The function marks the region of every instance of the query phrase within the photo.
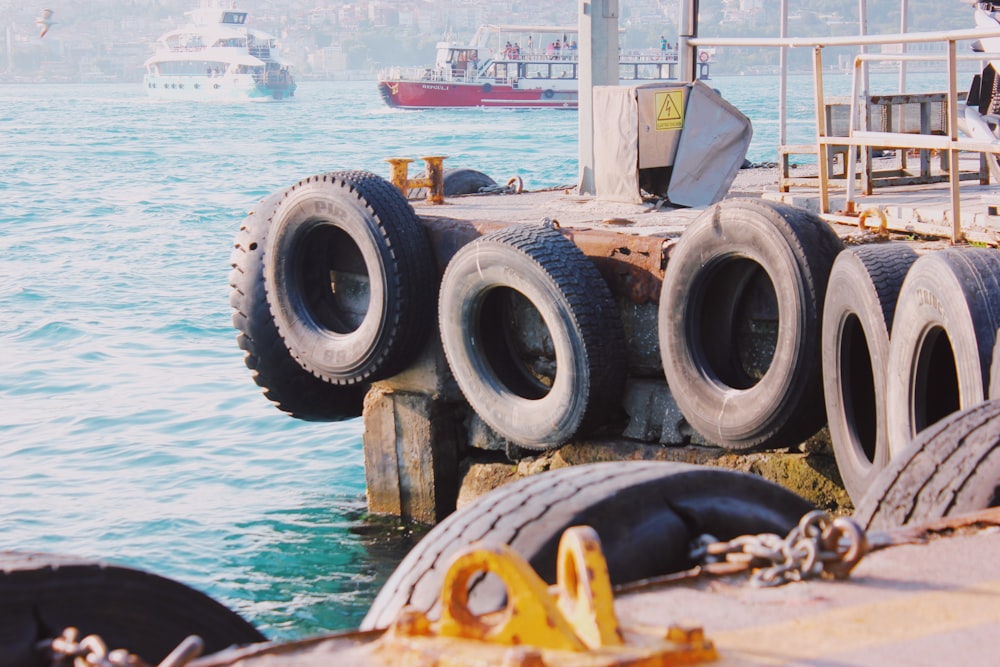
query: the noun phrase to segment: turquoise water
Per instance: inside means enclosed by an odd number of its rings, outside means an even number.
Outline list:
[[[401,111],[384,108],[372,83],[302,83],[294,101],[278,104],[199,104],[149,102],[138,85],[0,85],[0,504],[0,549],[60,552],[132,565],[184,581],[235,608],[273,638],[289,638],[356,626],[381,583],[419,533],[397,522],[366,517],[360,419],[334,425],[297,422],[272,407],[253,383],[237,347],[228,304],[228,255],[241,219],[258,198],[314,172],[361,168],[389,175],[383,157],[446,154],[446,166],[480,168],[500,182],[519,175],[529,189],[570,184],[576,180],[576,113],[561,111]],[[752,161],[773,161],[776,138],[775,80],[719,77],[711,82],[755,121]],[[812,131],[809,78],[792,85],[791,142],[807,141]]]

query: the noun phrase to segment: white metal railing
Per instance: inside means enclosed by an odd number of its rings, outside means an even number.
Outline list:
[[[1000,156],[1000,145],[960,138],[958,128],[957,60],[988,60],[990,53],[958,56],[956,42],[996,37],[996,31],[981,29],[830,37],[738,38],[712,38],[692,37],[685,40],[692,54],[699,47],[762,47],[813,48],[813,72],[821,214],[830,214],[828,159],[831,146],[848,146],[851,153],[848,158],[848,202],[852,203],[854,158],[857,148],[875,146],[903,149],[933,149],[947,151],[949,163],[949,177],[953,242],[961,239],[959,152],[963,151]],[[896,60],[903,62],[914,60],[946,60],[948,84],[947,97],[949,130],[947,136],[917,135],[894,132],[871,132],[855,128],[858,105],[867,103],[868,90],[859,90],[859,68],[869,60]],[[852,81],[850,130],[847,137],[830,137],[825,118],[822,51],[824,47],[927,43],[948,42],[946,55],[882,54],[859,54],[854,61],[854,77]],[[784,110],[786,101],[782,99],[778,102]]]

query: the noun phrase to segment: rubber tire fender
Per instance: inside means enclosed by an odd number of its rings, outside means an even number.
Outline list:
[[[858,505],[854,517],[866,530],[885,530],[907,524],[920,523],[988,508],[1000,506],[1000,400],[990,400],[952,414],[920,432],[907,448],[894,457]]]
[[[443,176],[443,195],[448,196],[453,196],[478,193],[481,188],[497,187],[497,183],[489,176],[482,172],[467,168],[445,170]]]
[[[264,390],[264,395],[281,410],[296,418],[311,421],[337,421],[360,416],[366,387],[362,385],[344,387],[330,384],[302,368],[292,356],[281,339],[267,303],[264,286],[263,256],[264,242],[278,204],[284,196],[284,191],[279,191],[262,200],[244,219],[236,236],[231,256],[230,289],[230,304],[234,310],[232,321],[238,331],[237,340],[239,346],[245,353],[244,362],[252,372],[254,382]]]
[[[599,425],[620,406],[626,374],[625,337],[618,307],[601,275],[579,248],[550,225],[515,225],[476,239],[459,250],[450,261],[442,279],[439,303],[439,326],[444,353],[455,380],[470,406],[493,430],[519,446],[537,450],[557,447],[577,434]],[[549,333],[529,343],[528,351],[518,338],[528,327],[513,320],[532,322]],[[550,365],[548,370],[538,370],[538,365]]]
[[[586,524],[598,531],[613,583],[618,584],[685,569],[693,565],[689,553],[691,541],[706,533],[724,541],[748,533],[770,532],[785,535],[805,513],[815,509],[809,502],[784,488],[754,475],[725,469],[662,461],[620,461],[579,465],[549,471],[511,482],[469,503],[435,526],[407,555],[382,587],[360,627],[364,630],[388,626],[407,604],[432,615],[438,612],[441,584],[454,553],[472,543],[507,544],[524,557],[549,584],[555,582],[557,542],[567,527]],[[490,586],[488,578],[475,583],[469,598],[475,606],[487,611],[503,604],[503,588]]]
[[[196,634],[204,640],[206,655],[234,645],[267,641],[266,637],[238,615],[213,599],[181,583],[140,570],[61,555],[6,551],[0,553],[0,617],[4,631],[0,640],[0,663],[7,667],[34,667],[43,664],[35,645],[38,641],[58,636],[69,626],[79,628],[81,638],[89,634],[99,634],[110,649],[123,648],[156,665],[189,635]]]
[[[713,206],[688,226],[667,262],[658,314],[658,334],[664,370],[670,390],[687,422],[707,439],[730,449],[776,448],[800,443],[821,428],[825,420],[822,386],[820,339],[822,309],[828,276],[842,243],[825,222],[804,210],[763,200],[732,199]],[[745,335],[760,326],[776,328],[773,335]]]
[[[936,251],[922,256],[911,267],[901,288],[892,329],[888,370],[887,415],[890,457],[902,452],[919,432],[950,413],[973,406],[987,398],[991,360],[1000,322],[1000,251],[982,248],[955,248]]]
[[[859,501],[889,459],[885,400],[890,336],[899,291],[909,268],[918,256],[907,243],[881,243],[858,246],[841,252],[833,264],[827,287],[822,319],[822,372],[827,420],[834,453],[844,486],[855,503]]]
[[[379,380],[396,374],[412,363],[432,332],[433,320],[426,315],[434,310],[438,274],[426,232],[400,190],[375,174],[358,171],[328,173],[306,178],[290,188],[276,210],[266,244],[264,259],[264,276],[267,299],[277,327],[289,351],[302,367],[330,383],[348,385]]]

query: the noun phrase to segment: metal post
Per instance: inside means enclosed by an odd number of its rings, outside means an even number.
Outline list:
[[[580,194],[595,194],[593,140],[594,136],[593,87],[599,85],[617,85],[619,81],[618,55],[619,51],[618,30],[618,0],[581,0],[579,15],[579,62],[578,133],[580,182],[578,188]]]
[[[958,138],[957,97],[957,70],[956,43],[955,39],[948,39],[948,106],[949,136],[953,147],[948,150],[949,166],[949,179],[951,198],[952,230],[952,242],[957,243],[963,239],[964,235],[961,228],[960,195],[959,151],[953,148]]]
[[[781,46],[779,52],[779,67],[780,71],[779,90],[779,129],[778,146],[784,146],[787,142],[787,98],[788,50],[787,46]],[[788,27],[788,0],[781,0],[780,7],[780,37],[783,39],[787,37]]]
[[[901,14],[900,25],[900,34],[906,34],[908,27],[908,0],[901,0],[900,10]],[[905,58],[899,62],[899,79],[898,90],[900,94],[905,93],[906,87],[907,62]],[[901,50],[901,54],[905,55],[909,47],[905,42],[900,45]]]
[[[680,5],[680,15],[678,23],[678,37],[679,64],[681,81],[692,82],[696,79],[697,55],[697,47],[689,44],[689,39],[697,37],[697,28],[699,9],[699,0],[681,0]]]
[[[825,214],[829,213],[829,195],[828,184],[829,172],[828,168],[829,146],[823,141],[828,135],[825,110],[825,96],[823,82],[822,47],[816,46],[813,53],[813,63],[815,86],[815,108],[818,142],[818,176],[820,188],[820,213]]]
[[[868,34],[867,0],[859,0],[859,30],[862,37]],[[862,67],[862,83],[863,93],[866,97],[870,94],[869,81],[869,68],[868,61],[864,60]],[[868,46],[863,44],[861,47],[861,53],[864,54],[868,53]]]

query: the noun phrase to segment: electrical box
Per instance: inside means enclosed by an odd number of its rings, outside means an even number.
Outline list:
[[[701,81],[671,85],[655,84],[644,86],[595,86],[593,90],[594,132],[594,185],[598,199],[642,204],[644,196],[662,197],[680,206],[706,206],[722,199],[742,166],[752,135],[750,120]]]

